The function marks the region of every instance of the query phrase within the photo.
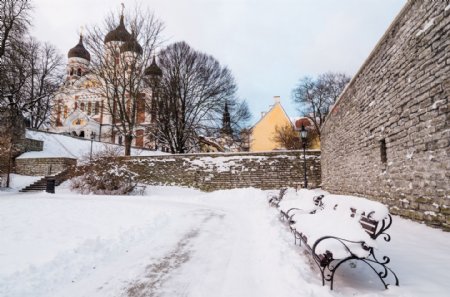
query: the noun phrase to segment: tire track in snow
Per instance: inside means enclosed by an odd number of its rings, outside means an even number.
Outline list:
[[[209,222],[211,219],[216,218],[222,219],[224,215],[213,213],[209,210],[198,210],[197,215],[207,215],[201,222],[199,227],[188,232],[179,240],[174,249],[158,261],[147,266],[144,275],[141,279],[131,283],[126,290],[125,296],[130,297],[152,297],[159,296],[159,292],[163,285],[170,277],[171,272],[180,268],[185,263],[189,261],[192,252],[190,248],[192,240],[194,240],[198,236],[202,226]]]

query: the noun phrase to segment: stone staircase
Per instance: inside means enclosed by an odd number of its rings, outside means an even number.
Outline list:
[[[47,179],[55,179],[55,186],[57,186],[68,179],[69,175],[67,171],[63,171],[59,173],[58,174],[44,177],[30,185],[29,185],[18,192],[25,192],[42,191],[46,191]]]

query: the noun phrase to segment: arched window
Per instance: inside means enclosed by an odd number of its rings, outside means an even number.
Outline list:
[[[74,73],[74,69],[72,67],[70,70],[70,75],[71,77]]]
[[[84,112],[85,110],[85,104],[86,103],[82,102],[80,104],[80,110]]]
[[[79,137],[84,138],[85,136],[85,135],[84,131],[81,131],[79,135]]]
[[[78,68],[77,73],[78,76],[81,76],[81,68]]]
[[[87,105],[87,114],[90,115],[91,115],[92,103],[89,101]]]

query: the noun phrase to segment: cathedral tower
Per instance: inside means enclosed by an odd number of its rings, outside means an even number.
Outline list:
[[[90,58],[90,54],[84,46],[83,41],[83,37],[80,33],[79,43],[73,48],[69,50],[68,55],[68,63],[66,69],[67,76],[67,80],[72,79],[77,79],[80,77],[85,75],[89,70]]]

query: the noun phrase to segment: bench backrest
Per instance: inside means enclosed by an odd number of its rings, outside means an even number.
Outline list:
[[[370,218],[370,212],[367,216],[365,213],[362,213],[360,219],[360,223],[362,227],[372,238],[376,238],[377,232],[378,221],[371,219]],[[351,208],[351,217],[354,217],[356,214],[356,210],[355,208]]]

